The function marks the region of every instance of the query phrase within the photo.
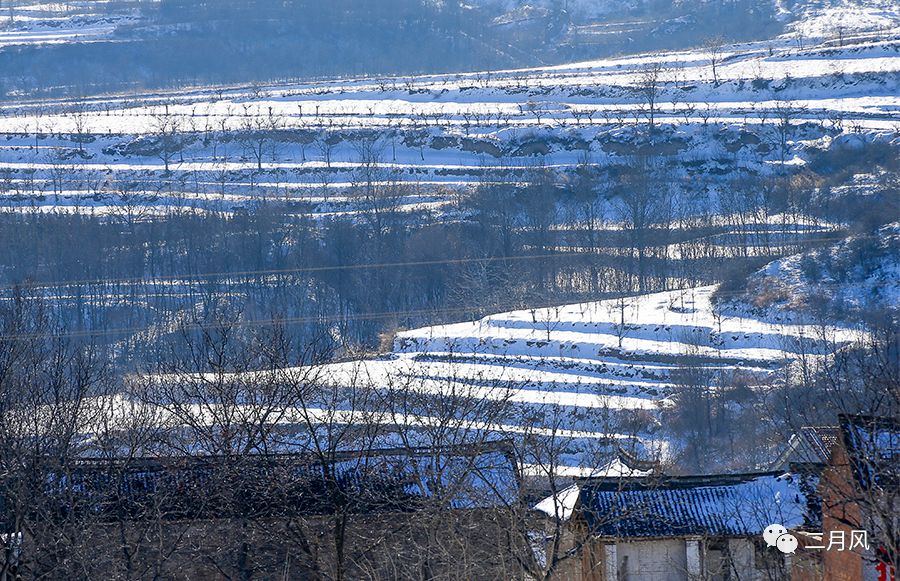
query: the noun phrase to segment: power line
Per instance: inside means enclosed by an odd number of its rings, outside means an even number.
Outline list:
[[[193,323],[178,325],[177,330],[217,329],[239,327],[259,327],[316,323],[331,323],[355,321],[375,321],[426,315],[433,316],[476,312],[480,307],[453,307],[399,311],[366,312],[351,314],[327,314],[296,317],[273,318],[238,321]],[[55,333],[40,333],[0,335],[0,341],[9,341],[39,339],[44,337],[63,338],[89,338],[141,333],[158,329],[160,325],[139,326],[92,330],[88,329]],[[525,306],[515,302],[489,305],[497,311],[471,322],[517,310],[542,310],[575,305],[585,303],[597,303],[607,300],[616,300],[615,296],[579,303],[566,303],[562,305],[536,306]],[[687,288],[629,294],[625,298],[631,300],[648,295],[662,293],[689,293],[696,290],[696,286]],[[717,297],[737,297],[748,295],[744,290],[715,292]],[[817,286],[832,287],[843,286],[838,283],[823,283]]]
[[[382,263],[339,265],[239,271],[228,271],[182,275],[167,275],[150,278],[139,277],[104,279],[87,279],[67,281],[40,281],[0,285],[0,289],[60,287],[66,287],[82,285],[144,284],[154,284],[162,282],[200,280],[208,278],[275,275],[354,270],[451,265],[460,264],[520,261],[587,256],[601,257],[605,255],[594,252],[560,252],[551,254],[525,255],[518,256],[444,259],[420,261],[405,261]]]
[[[8,283],[0,285],[0,290],[9,290],[19,288],[65,288],[75,286],[142,284],[152,285],[167,282],[175,282],[227,277],[242,277],[347,271],[451,265],[458,264],[475,264],[513,262],[535,260],[587,257],[608,258],[617,258],[618,255],[597,251],[561,251],[554,253],[513,256],[476,257],[360,264],[300,267],[280,269],[268,269],[214,272],[180,275],[165,275],[150,277],[130,277],[86,279]],[[646,246],[647,250],[669,247],[675,247],[721,236],[739,235],[731,230],[663,245]],[[800,239],[786,244],[800,246],[807,244],[845,240],[846,236],[840,235]],[[634,248],[624,245],[620,250],[626,252]],[[748,236],[760,236],[751,232]],[[772,256],[773,261],[780,256]]]

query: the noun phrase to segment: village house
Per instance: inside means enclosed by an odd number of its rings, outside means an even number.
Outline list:
[[[13,579],[20,571],[26,578],[156,578],[194,580],[231,578],[302,579],[414,577],[425,574],[448,578],[523,578],[521,557],[529,548],[516,545],[525,535],[508,534],[519,527],[517,465],[508,441],[441,448],[410,448],[334,451],[325,459],[303,454],[250,454],[232,457],[196,456],[157,458],[80,459],[64,473],[51,474],[29,500],[30,522],[38,524],[24,531],[9,528],[19,521],[11,503],[0,501],[7,530],[1,532],[17,542],[3,568]]]
[[[795,565],[790,558],[764,543],[762,533],[769,524],[779,523],[790,529],[818,528],[808,493],[809,484],[800,476],[778,472],[763,472],[746,474],[674,477],[654,475],[631,478],[592,478],[579,481],[568,521],[572,556],[556,573],[555,578],[563,581],[655,581],[789,579]]]
[[[812,511],[817,517],[816,521],[821,522],[821,499],[819,495],[818,485],[821,475],[829,463],[832,451],[840,436],[839,427],[830,425],[802,426],[789,439],[787,444],[771,465],[769,469],[805,475],[805,480],[809,485],[808,493]],[[796,530],[791,531],[798,540],[799,548],[792,560],[792,581],[821,581],[824,577],[823,551],[814,547],[823,546],[823,535],[821,530]]]

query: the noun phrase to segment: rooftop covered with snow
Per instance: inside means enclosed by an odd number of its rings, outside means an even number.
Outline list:
[[[274,454],[252,453],[228,456],[206,456],[200,455],[151,458],[81,459],[65,472],[52,472],[44,489],[54,508],[50,517],[65,518],[87,510],[103,521],[232,517],[265,518],[284,516],[331,514],[339,510],[354,513],[409,512],[430,506],[457,509],[502,507],[516,501],[519,478],[509,442],[493,441],[475,445],[439,447],[325,451],[321,454]]]
[[[582,483],[577,507],[593,534],[602,537],[627,538],[661,538],[677,536],[757,536],[770,524],[777,523],[789,528],[801,527],[812,522],[807,494],[801,478],[796,475],[774,472],[727,475],[670,477],[632,480],[614,479],[589,480]]]

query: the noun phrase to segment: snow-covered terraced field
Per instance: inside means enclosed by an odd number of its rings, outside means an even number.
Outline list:
[[[615,299],[495,314],[476,321],[421,328],[397,333],[392,352],[379,357],[319,365],[314,367],[267,370],[232,377],[240,381],[310,383],[338,388],[312,392],[302,408],[268,404],[263,411],[250,403],[229,408],[228,415],[258,419],[261,412],[281,426],[286,443],[300,437],[309,426],[320,423],[402,426],[408,437],[420,430],[471,431],[533,442],[544,439],[556,442],[560,474],[590,473],[613,458],[617,446],[668,461],[680,444],[663,423],[663,415],[685,385],[683,370],[701,369],[723,380],[738,378],[751,389],[766,390],[778,381],[785,366],[800,357],[819,357],[859,337],[855,330],[807,325],[783,313],[766,320],[739,313],[731,303],[728,314],[719,312],[711,301],[715,285]],[[109,418],[127,422],[131,414],[147,415],[146,404],[119,397],[98,404],[109,407]],[[202,404],[178,401],[178,417],[191,414],[200,425],[224,413],[217,401]],[[166,403],[151,414],[163,425],[168,425]],[[549,461],[537,446],[530,461]],[[183,380],[162,375],[153,380],[162,383]],[[644,420],[639,428],[627,422],[636,415]],[[487,405],[501,412],[486,418]],[[211,385],[223,380],[219,375],[208,377]],[[347,394],[378,393],[378,398]],[[384,438],[399,437],[388,428]]]
[[[711,359],[744,362],[761,362],[765,366],[795,351],[792,346],[803,330],[801,326],[764,323],[751,318],[717,317],[710,302],[713,286],[628,298],[512,312],[488,317],[472,323],[462,323],[399,333],[396,340],[399,352],[464,353],[510,356],[537,356],[542,359],[570,358],[577,352],[576,359],[601,360],[613,351],[627,358],[645,357],[649,360],[686,354],[689,345],[693,354]]]
[[[888,30],[836,47],[826,41],[799,48],[789,38],[723,47],[714,75],[709,52],[703,49],[650,54],[531,69],[417,77],[349,80],[248,88],[209,88],[64,102],[7,104],[0,113],[0,206],[99,208],[121,204],[121,189],[149,206],[173,204],[227,210],[260,196],[307,205],[302,211],[326,213],[358,211],[352,199],[339,197],[358,179],[362,143],[378,143],[370,153],[382,178],[428,191],[494,180],[521,181],[537,166],[564,171],[585,160],[599,166],[623,163],[649,142],[671,166],[672,183],[689,185],[693,176],[713,167],[720,176],[739,168],[763,173],[780,164],[803,165],[810,147],[825,148],[875,140],[896,141],[900,117],[900,33]],[[656,137],[646,141],[651,108],[647,95],[648,74],[653,76],[653,121]],[[779,146],[778,125],[789,127],[785,152]],[[438,210],[451,197],[445,192],[431,207]],[[427,207],[410,202],[409,209]]]
[[[97,8],[106,2],[75,0],[68,0],[64,2],[26,2],[4,3],[3,12],[0,17],[0,49],[9,47],[18,48],[38,45],[57,44],[86,43],[110,40],[118,25],[132,19],[136,14],[103,14]]]
[[[496,314],[477,321],[430,327],[397,333],[392,353],[378,359],[331,364],[320,368],[318,378],[341,385],[360,380],[375,387],[503,401],[522,410],[522,418],[537,410],[554,419],[542,427],[546,432],[557,426],[565,429],[556,436],[574,440],[566,461],[579,466],[578,441],[628,437],[614,429],[618,412],[639,410],[657,417],[679,391],[679,369],[698,366],[724,376],[739,376],[760,390],[771,383],[781,368],[801,355],[824,355],[836,346],[856,338],[853,330],[832,328],[826,338],[818,330],[800,323],[718,313],[711,302],[714,285],[626,298]],[[669,450],[666,432],[658,426],[650,433],[635,434],[643,445],[658,450]],[[560,416],[549,412],[563,410],[564,424],[555,423]]]

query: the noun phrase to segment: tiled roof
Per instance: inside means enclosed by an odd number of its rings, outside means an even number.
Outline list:
[[[495,442],[480,446],[427,449],[400,449],[337,453],[326,463],[298,454],[263,455],[251,454],[229,458],[204,456],[81,461],[63,473],[52,474],[46,481],[45,493],[60,517],[74,512],[89,511],[101,519],[141,519],[149,511],[167,518],[273,517],[291,514],[328,514],[340,508],[352,512],[400,512],[414,510],[430,502],[451,508],[466,508],[500,506],[517,496],[518,477],[513,457],[506,442]]]
[[[804,426],[799,429],[790,439],[786,447],[773,464],[772,469],[787,469],[792,464],[818,464],[823,466],[829,462],[832,449],[838,440],[840,432],[838,426]]]
[[[837,442],[839,435],[839,429],[835,426],[809,426],[801,429],[800,434],[806,442],[810,451],[814,454],[816,460],[826,464],[829,461],[832,449]]]
[[[640,481],[604,480],[583,482],[579,501],[582,514],[593,533],[599,536],[621,538],[654,538],[691,535],[738,536],[758,535],[770,524],[778,523],[792,529],[811,523],[807,495],[800,476],[772,472],[738,475],[673,477],[659,480],[646,478]]]
[[[617,456],[599,469],[592,472],[590,478],[595,480],[601,478],[611,479],[632,478],[647,478],[652,476],[656,463],[634,461],[632,457],[619,450]],[[573,515],[579,495],[579,484],[573,484],[555,493],[548,496],[535,504],[534,509],[551,517],[566,521]],[[647,469],[639,469],[634,466],[643,466]]]

